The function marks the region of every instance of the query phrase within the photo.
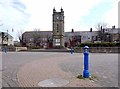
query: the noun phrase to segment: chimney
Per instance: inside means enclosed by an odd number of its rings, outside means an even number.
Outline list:
[[[115,29],[115,25],[111,27],[113,28],[111,29]]]
[[[90,32],[92,32],[92,28],[90,28]]]
[[[102,30],[103,29],[101,25],[100,29]]]
[[[74,30],[73,28],[71,32],[72,32],[73,34]]]

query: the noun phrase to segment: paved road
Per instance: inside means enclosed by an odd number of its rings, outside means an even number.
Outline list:
[[[118,55],[116,54],[90,54],[90,59],[89,64],[90,62],[89,67],[90,73],[96,77],[98,78],[95,81],[95,83],[97,83],[104,87],[114,87],[116,86],[117,88],[118,84]],[[79,57],[78,54],[73,54],[76,56],[75,59],[71,60],[64,61],[64,62],[60,64],[61,68],[65,71],[70,72],[74,75],[77,75],[78,73],[82,74],[83,61],[83,57],[81,55],[83,54],[79,54]]]
[[[17,78],[16,80],[16,75],[19,70],[19,68],[26,64],[27,63],[31,61],[38,60],[39,60],[40,57],[44,58],[45,57],[54,55],[54,53],[52,54],[47,54],[46,56],[46,53],[41,53],[33,52],[35,53],[31,52],[33,53],[27,52],[29,53],[23,52],[11,52],[7,53],[2,53],[2,69],[3,67],[2,72],[2,83],[4,87],[17,87],[18,85]]]
[[[48,58],[52,56],[58,56],[62,58],[66,58],[68,60],[62,61],[59,63],[59,67],[64,71],[73,74],[73,76],[75,76],[79,74],[79,73],[82,74],[83,66],[83,54],[79,53],[76,53],[72,55],[69,53],[64,53],[40,52],[10,52],[8,53],[3,53],[2,56],[2,68],[3,66],[2,73],[2,79],[3,83],[2,83],[4,87],[17,87],[18,85],[17,78],[16,80],[16,75],[20,68],[27,63],[36,60],[41,60],[45,58]],[[102,86],[107,87],[113,87],[118,86],[118,54],[91,54],[90,52],[90,73],[94,75],[98,78],[95,82],[96,83]]]

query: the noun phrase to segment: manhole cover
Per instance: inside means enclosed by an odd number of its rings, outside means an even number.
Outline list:
[[[64,79],[58,78],[50,78],[52,79],[47,79],[42,81],[38,83],[38,86],[43,87],[60,87],[65,85],[69,83],[70,82]]]

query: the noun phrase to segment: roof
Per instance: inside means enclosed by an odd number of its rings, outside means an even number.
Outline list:
[[[28,37],[26,38],[32,37],[37,35],[43,37],[47,37],[48,35],[48,37],[52,36],[52,31],[28,31],[23,33],[23,37]]]
[[[2,32],[7,36],[7,34],[9,39],[13,39],[13,35],[12,37],[9,33],[6,32]],[[2,33],[1,31],[0,33]]]
[[[86,34],[90,34],[94,35],[98,33],[98,31],[94,31],[90,32],[91,31],[77,31],[73,32],[65,32],[65,36],[77,36]]]
[[[120,28],[107,28],[104,30],[108,30],[106,32],[114,34],[119,33],[120,33]]]

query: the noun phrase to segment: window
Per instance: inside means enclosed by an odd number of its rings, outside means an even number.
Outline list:
[[[29,41],[33,41],[33,38],[30,38]]]
[[[59,46],[60,44],[60,39],[56,39],[56,46]]]
[[[57,16],[57,19],[59,19],[59,16]]]
[[[60,43],[60,39],[56,39],[56,43]]]
[[[59,32],[59,25],[57,23],[57,32]]]

